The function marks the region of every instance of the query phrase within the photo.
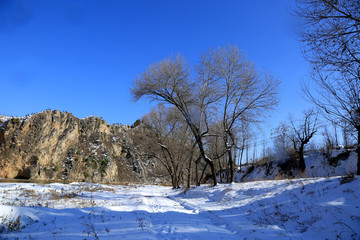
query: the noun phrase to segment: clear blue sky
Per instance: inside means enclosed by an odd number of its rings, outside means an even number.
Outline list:
[[[102,1],[88,0],[78,1],[54,0],[30,1],[0,0],[0,79],[1,101],[0,114],[6,115],[21,116],[50,108],[70,112],[79,117],[94,115],[103,117],[109,123],[131,124],[151,109],[146,100],[136,103],[132,102],[129,89],[133,79],[149,65],[172,54],[180,53],[186,56],[191,63],[196,63],[201,53],[209,47],[214,48],[228,44],[234,44],[248,53],[249,59],[255,62],[259,68],[269,70],[282,81],[281,90],[281,103],[271,119],[264,125],[268,129],[278,122],[286,120],[288,113],[295,113],[303,110],[308,103],[302,100],[300,86],[308,71],[308,65],[302,57],[296,32],[298,27],[297,21],[289,12],[294,4],[294,0],[251,0],[196,1],[182,0],[143,1],[135,0]]]

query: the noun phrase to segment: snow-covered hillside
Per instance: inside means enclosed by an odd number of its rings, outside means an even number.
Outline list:
[[[11,119],[12,117],[7,116],[3,115],[0,115],[0,123],[6,122],[7,121]]]
[[[284,160],[272,161],[262,164],[243,166],[240,171],[237,171],[235,177],[236,182],[260,180],[281,179],[295,177],[321,177],[342,176],[355,174],[357,169],[357,154],[354,149],[346,149],[342,148],[340,149],[331,151],[330,153],[326,154],[320,151],[314,151],[305,155],[306,170],[302,174],[298,169],[296,160],[290,160],[292,159]],[[223,179],[226,179],[225,175]]]
[[[354,178],[313,178],[290,180],[272,180],[220,185],[215,187],[203,186],[186,190],[182,189],[174,190],[169,187],[153,186],[127,186],[78,183],[41,185],[30,183],[0,183],[0,239],[160,239],[324,239],[360,239],[360,180],[358,175]]]

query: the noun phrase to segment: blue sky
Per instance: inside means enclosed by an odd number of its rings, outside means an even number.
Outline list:
[[[256,63],[259,68],[270,71],[281,80],[281,103],[264,124],[265,129],[273,128],[278,122],[286,120],[289,113],[295,114],[308,107],[309,103],[302,99],[300,87],[308,72],[308,65],[301,55],[297,32],[299,25],[296,18],[289,13],[294,4],[294,0],[255,0],[251,1],[237,0],[212,1],[206,0],[192,1],[184,0],[142,1],[138,0],[106,1],[85,0],[81,1],[35,1],[0,0],[0,79],[1,101],[0,114],[7,115],[20,116],[49,109],[57,109],[70,112],[80,118],[91,115],[101,116],[109,123],[131,124],[151,109],[147,99],[136,103],[132,102],[129,89],[133,79],[149,65],[170,55],[180,53],[186,56],[190,63],[196,64],[201,53],[210,47],[214,48],[228,44],[234,44],[247,53],[250,60]]]

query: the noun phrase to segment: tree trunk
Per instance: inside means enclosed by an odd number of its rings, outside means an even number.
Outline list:
[[[175,190],[177,187],[176,179],[175,175],[171,175],[172,188],[173,187]]]
[[[227,148],[229,161],[230,171],[230,183],[235,182],[235,168],[236,152],[234,157],[233,155],[232,148],[235,141],[235,137],[234,137],[232,132],[230,130],[229,133],[228,133],[231,139],[231,146],[227,141]]]
[[[208,164],[207,162],[204,168],[203,168],[201,176],[199,180],[199,184],[203,178],[205,172],[208,165]]]
[[[199,128],[198,128],[191,122],[189,116],[187,119],[185,113],[184,115],[189,126],[195,138],[196,143],[198,146],[200,154],[200,157],[204,159],[206,163],[210,166],[212,174],[213,183],[213,187],[217,185],[217,181],[215,167],[213,161],[209,158],[207,156],[205,153],[205,152],[202,139]]]
[[[246,149],[246,164],[248,167],[249,164],[249,160],[248,162],[249,158],[249,154],[248,156],[249,148],[248,144],[247,142]]]
[[[303,150],[304,150],[304,145],[302,142],[298,152],[299,158],[299,167],[301,172],[304,172],[306,167],[305,162]]]
[[[194,159],[193,160],[195,148],[196,146],[196,142],[194,142],[191,149],[191,153],[189,159],[188,174],[187,184],[187,188],[190,188],[191,184],[192,170],[192,163]],[[198,160],[199,159],[195,160],[198,161]]]
[[[239,161],[240,171],[242,167],[242,165],[243,155],[245,147],[245,140],[243,140],[243,143],[240,154],[240,163]]]
[[[189,159],[188,173],[187,184],[187,188],[190,188],[191,182],[191,170],[192,162],[193,158],[192,160],[192,154],[191,157]]]
[[[180,188],[180,185],[184,183],[183,178],[183,170],[180,168],[179,174],[177,176],[177,188]]]
[[[202,140],[198,138],[196,140],[198,145],[201,156],[210,167],[211,169],[212,176],[213,182],[213,186],[215,186],[217,185],[217,181],[215,167],[213,161],[206,156]]]
[[[208,161],[210,162],[208,163],[211,169],[213,182],[213,186],[216,186],[217,184],[217,180],[215,168],[214,163],[212,161]]]
[[[229,164],[230,170],[230,181],[231,183],[234,182],[234,162],[233,160],[231,148],[230,148],[226,151],[228,151]]]
[[[198,176],[198,166],[200,159],[198,159],[195,163],[195,178],[196,186],[200,186],[200,184]]]
[[[223,176],[222,178],[223,170],[221,165],[221,161],[220,158],[218,162],[219,164],[219,175],[220,183],[223,183]]]

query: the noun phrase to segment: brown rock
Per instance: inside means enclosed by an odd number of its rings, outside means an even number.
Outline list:
[[[20,118],[13,118],[1,124],[0,129],[0,178],[12,178],[44,180],[86,181],[101,182],[125,182],[154,183],[157,178],[151,173],[156,164],[148,164],[149,158],[145,164],[132,145],[131,132],[132,128],[118,124],[110,125],[100,118],[92,116],[82,119],[75,118],[72,113],[48,110],[28,117]]]

